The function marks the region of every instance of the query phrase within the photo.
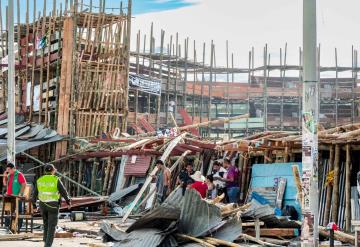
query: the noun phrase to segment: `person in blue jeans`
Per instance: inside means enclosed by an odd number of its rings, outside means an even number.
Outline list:
[[[226,182],[226,187],[229,200],[229,203],[238,203],[240,191],[239,182],[240,173],[238,168],[231,164],[231,163],[230,159],[226,157],[223,164],[224,168],[228,171],[225,178],[217,177],[216,179],[221,181]]]

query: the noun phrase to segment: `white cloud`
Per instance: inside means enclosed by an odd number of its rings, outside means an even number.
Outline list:
[[[185,37],[190,37],[190,56],[193,52],[193,40],[197,41],[197,56],[201,58],[202,50],[202,43],[206,42],[209,51],[211,39],[215,43],[217,66],[226,66],[225,46],[226,40],[229,40],[229,51],[234,53],[235,67],[248,67],[248,53],[253,45],[255,49],[255,59],[256,65],[261,65],[263,61],[262,56],[263,47],[267,42],[271,55],[271,63],[279,63],[279,49],[284,47],[286,42],[288,43],[288,64],[298,64],[299,58],[298,47],[302,45],[302,1],[276,0],[197,0],[197,4],[174,10],[139,15],[135,17],[132,25],[133,29],[133,36],[132,48],[135,49],[136,32],[140,29],[142,34],[146,33],[149,37],[151,22],[154,22],[154,34],[157,47],[160,42],[160,30],[164,29],[166,33],[166,44],[170,35],[179,34],[179,41],[183,47]],[[334,48],[338,47],[339,64],[351,67],[351,45],[355,45],[355,49],[359,49],[360,34],[357,30],[360,19],[358,12],[360,8],[360,1],[356,0],[341,1],[335,0],[319,0],[318,5],[318,40],[321,45],[321,55],[322,65],[334,66]],[[207,55],[207,61],[211,60]]]

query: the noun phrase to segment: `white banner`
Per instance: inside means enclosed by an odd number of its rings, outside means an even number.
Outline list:
[[[33,110],[34,112],[39,111],[40,103],[40,85],[35,85],[34,87],[33,104]],[[31,82],[28,82],[27,84],[26,101],[26,106],[30,106],[31,86]]]
[[[141,91],[157,95],[161,95],[161,81],[160,79],[150,78],[142,76],[131,74],[129,76],[129,86],[134,89],[137,89]]]

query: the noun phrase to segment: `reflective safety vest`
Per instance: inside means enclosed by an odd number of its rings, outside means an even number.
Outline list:
[[[37,180],[37,182],[38,196],[40,201],[43,202],[50,202],[57,201],[60,199],[60,195],[57,187],[58,183],[58,177],[54,175],[45,175],[41,177]]]

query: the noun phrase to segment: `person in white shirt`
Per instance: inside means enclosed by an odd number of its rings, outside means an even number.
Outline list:
[[[213,164],[213,172],[212,172],[214,180],[213,182],[217,191],[217,195],[222,195],[220,194],[225,193],[225,197],[227,201],[226,185],[226,182],[220,181],[221,180],[216,180],[216,178],[226,178],[227,172],[227,170],[223,167],[219,161],[215,161]]]

